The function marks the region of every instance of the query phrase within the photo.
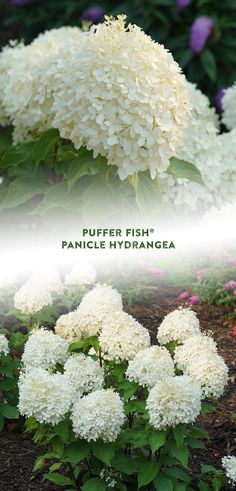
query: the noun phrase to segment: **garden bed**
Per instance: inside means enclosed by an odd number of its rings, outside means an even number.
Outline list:
[[[212,331],[220,352],[230,369],[230,380],[227,388],[219,403],[217,412],[199,419],[199,423],[209,432],[210,439],[205,450],[193,450],[192,455],[192,467],[197,475],[201,465],[208,464],[220,467],[221,463],[221,457],[234,452],[236,447],[236,432],[234,416],[236,405],[236,394],[233,388],[235,384],[236,372],[236,355],[235,339],[231,337],[231,332],[224,324],[224,308],[210,305],[198,305],[194,307],[198,315],[203,331]],[[32,474],[32,470],[36,457],[43,453],[43,449],[36,448],[29,436],[21,432],[11,424],[8,432],[1,435],[0,456],[0,491],[13,491],[17,490],[24,491],[53,491],[60,488],[43,479],[43,472]],[[179,306],[178,295],[181,289],[162,285],[158,288],[154,287],[144,287],[145,294],[138,305],[126,306],[125,310],[142,323],[150,331],[153,343],[155,343],[156,332],[157,326],[166,314]],[[228,491],[231,487],[224,487],[222,491]]]

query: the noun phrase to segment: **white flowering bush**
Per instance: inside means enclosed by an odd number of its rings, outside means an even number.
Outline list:
[[[148,36],[136,25],[127,25],[125,16],[120,15],[116,18],[110,18],[86,32],[76,27],[61,27],[41,34],[27,46],[22,42],[12,42],[0,52],[0,123],[13,126],[13,147],[8,143],[8,131],[0,137],[3,141],[2,165],[7,176],[1,187],[4,191],[0,204],[0,209],[13,208],[23,203],[27,204],[22,213],[32,211],[44,216],[58,206],[70,212],[83,208],[84,219],[97,213],[109,216],[126,209],[127,204],[136,205],[136,209],[157,213],[161,200],[160,176],[167,172],[171,179],[184,178],[202,184],[201,175],[194,162],[190,163],[178,157],[178,149],[182,146],[190,117],[191,107],[188,84],[180,68],[168,50]],[[70,273],[66,279],[66,285],[77,285],[84,281],[94,282],[93,273],[77,270]],[[98,206],[97,193],[102,197]]]
[[[201,440],[207,438],[207,433],[195,422],[203,410],[209,410],[209,398],[215,401],[222,394],[227,381],[227,368],[222,358],[218,355],[216,344],[212,338],[201,333],[199,322],[194,312],[189,309],[179,309],[169,314],[159,326],[157,336],[160,344],[151,346],[149,332],[133,317],[122,310],[122,299],[118,292],[107,285],[98,285],[85,295],[77,310],[64,315],[55,326],[56,333],[45,329],[34,330],[26,344],[22,359],[19,383],[19,413],[26,417],[27,431],[34,431],[34,441],[48,445],[49,451],[36,460],[35,471],[47,465],[46,478],[54,483],[67,489],[91,491],[113,488],[122,491],[135,491],[142,487],[150,490],[191,488],[192,475],[188,473],[191,448],[201,447]],[[80,326],[80,316],[89,311],[89,307],[98,318],[96,329],[87,331]],[[202,469],[201,482],[217,481],[219,487],[223,477],[222,471],[215,471],[213,478],[207,475],[209,469]],[[48,471],[48,460],[51,464]]]

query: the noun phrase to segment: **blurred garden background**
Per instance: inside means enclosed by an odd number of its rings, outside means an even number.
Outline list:
[[[232,85],[236,78],[236,58],[235,54],[236,42],[236,0],[227,0],[223,2],[215,0],[152,0],[101,1],[96,2],[72,0],[12,0],[1,0],[0,5],[1,27],[1,37],[0,42],[3,47],[11,39],[23,39],[28,43],[41,32],[52,28],[66,25],[81,26],[84,22],[97,23],[103,20],[105,15],[116,15],[120,13],[126,14],[129,21],[138,25],[155,40],[165,45],[173,54],[175,59],[182,67],[189,81],[196,83],[202,91],[210,97],[212,103],[218,104],[221,93],[224,88]]]

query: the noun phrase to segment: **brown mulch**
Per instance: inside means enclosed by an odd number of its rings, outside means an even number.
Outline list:
[[[235,389],[236,369],[236,338],[232,337],[229,329],[224,326],[224,309],[221,307],[205,305],[198,305],[193,308],[198,314],[203,331],[212,331],[214,338],[218,344],[219,351],[230,368],[230,381],[224,395],[219,402],[217,412],[200,419],[198,424],[202,426],[208,431],[210,439],[206,444],[206,450],[193,450],[191,465],[195,472],[199,472],[201,464],[210,464],[220,468],[220,458],[227,453],[236,454],[236,429],[235,425],[236,409],[236,393]],[[43,453],[43,449],[35,447],[29,436],[10,427],[9,431],[0,435],[0,491],[55,491],[63,488],[54,485],[48,481],[44,480],[42,470],[32,475],[32,470],[36,457]],[[155,343],[157,327],[165,315],[180,305],[177,299],[180,289],[163,285],[159,288],[150,288],[145,294],[141,305],[126,306],[125,310],[142,322],[145,327],[149,329],[153,341]],[[229,491],[231,487],[225,486],[222,491]]]

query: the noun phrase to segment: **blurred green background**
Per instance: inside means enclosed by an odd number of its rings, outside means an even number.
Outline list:
[[[0,0],[1,30],[1,46],[5,45],[9,39],[24,39],[27,43],[39,33],[45,30],[64,25],[81,25],[85,10],[91,7],[101,7],[105,13],[115,15],[119,13],[125,13],[130,21],[142,27],[146,33],[150,34],[154,40],[164,44],[173,54],[175,59],[179,62],[190,81],[198,84],[199,88],[208,95],[213,103],[218,88],[230,86],[236,79],[236,0],[161,0],[105,1],[99,0],[95,3],[85,0]],[[199,16],[207,16],[213,21],[213,28],[201,52],[197,55],[189,46],[192,25]]]

